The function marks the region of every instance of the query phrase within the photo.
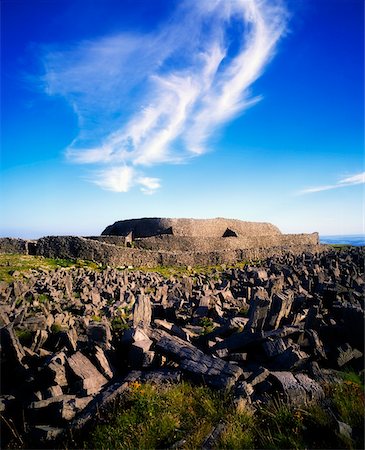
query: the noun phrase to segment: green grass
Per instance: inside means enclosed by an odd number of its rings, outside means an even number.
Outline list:
[[[208,334],[213,331],[215,327],[214,323],[212,319],[207,317],[202,317],[204,318],[200,319],[199,325],[203,327],[203,330],[202,334],[204,335]]]
[[[104,269],[105,267],[95,262],[76,259],[46,258],[40,256],[36,256],[17,254],[0,254],[0,281],[11,282],[17,277],[21,277],[31,270],[53,270],[59,268],[86,268],[99,271]],[[259,261],[244,261],[231,265],[199,266],[190,267],[184,266],[158,266],[150,268],[143,266],[126,270],[134,271],[151,272],[157,273],[167,279],[172,276],[180,278],[184,276],[205,275],[210,275],[215,274],[217,280],[219,277],[219,273],[225,270],[236,268],[237,269],[243,269],[247,264],[254,265],[259,264]],[[14,276],[15,271],[16,277]]]
[[[216,393],[205,387],[193,387],[186,383],[176,385],[166,388],[149,385],[141,385],[136,382],[132,384],[131,389],[117,412],[113,411],[106,420],[107,424],[97,426],[92,433],[89,440],[84,443],[84,448],[112,449],[146,449],[167,448],[174,443],[183,439],[186,441],[182,448],[189,449],[201,447],[205,437],[226,412],[224,408],[225,402],[223,394]]]
[[[260,261],[243,261],[232,265],[228,265],[224,264],[220,265],[198,266],[189,267],[187,266],[162,266],[148,267],[144,266],[136,267],[128,270],[134,271],[149,272],[157,273],[164,277],[168,279],[172,276],[177,277],[200,275],[211,275],[215,273],[219,273],[231,269],[242,269],[249,265],[256,265],[260,263]],[[217,279],[219,278],[217,274]]]
[[[56,259],[40,257],[41,256],[34,256],[18,254],[0,254],[0,281],[11,282],[15,279],[14,273],[19,272],[21,277],[32,269],[39,270],[53,270],[59,268],[79,268],[83,267],[95,270],[100,270],[100,266],[95,262],[79,260],[73,260],[56,258]]]
[[[235,410],[229,394],[215,392],[206,387],[195,387],[187,383],[161,387],[135,382],[131,384],[130,390],[122,401],[114,406],[102,419],[103,423],[96,426],[83,444],[83,448],[114,449],[144,449],[167,448],[180,440],[182,449],[201,448],[206,437],[220,423],[224,425],[222,434],[217,438],[214,448],[225,449],[261,449],[348,448],[363,448],[364,444],[363,432],[364,404],[363,387],[351,381],[340,384],[327,385],[326,390],[326,406],[320,405],[298,407],[290,406],[277,399],[272,400],[269,404],[263,405],[253,414],[248,410]],[[353,440],[340,435],[333,420],[334,415],[338,420],[348,423],[353,429]]]

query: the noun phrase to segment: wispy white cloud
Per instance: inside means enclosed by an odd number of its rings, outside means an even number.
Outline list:
[[[361,172],[363,173],[356,174],[339,180],[336,184],[320,186],[305,189],[299,192],[299,194],[306,194],[319,192],[324,191],[341,188],[355,185],[364,184],[365,184],[365,172]]]
[[[184,0],[169,22],[153,33],[144,34],[122,34],[79,43],[66,49],[47,49],[44,54],[45,73],[43,79],[45,90],[48,94],[64,96],[72,105],[78,116],[80,133],[66,151],[69,161],[80,164],[95,164],[102,166],[92,180],[104,189],[126,192],[134,185],[141,184],[143,193],[151,193],[160,187],[160,181],[143,175],[140,168],[159,164],[180,162],[206,152],[209,146],[209,139],[217,129],[260,99],[251,96],[250,87],[261,74],[274,53],[278,40],[285,30],[286,12],[279,0]]]

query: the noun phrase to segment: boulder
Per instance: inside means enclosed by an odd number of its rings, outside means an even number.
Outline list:
[[[168,335],[166,332],[159,331],[157,335],[156,329],[152,338],[156,340],[156,350],[165,355],[175,360],[179,363],[179,367],[185,372],[194,378],[203,379],[210,386],[220,389],[225,389],[230,388],[242,373],[242,369],[235,365],[226,362],[219,358],[215,358],[205,354],[191,344],[177,337]]]
[[[78,352],[68,358],[67,359],[67,365],[74,378],[77,380],[83,394],[90,395],[96,394],[101,390],[102,386],[106,384],[108,380],[100,373],[87,357],[80,352]]]
[[[279,389],[285,401],[291,404],[299,406],[299,405],[313,402],[317,402],[323,398],[324,398],[324,394],[323,390],[319,384],[304,374],[299,374],[295,375],[291,372],[284,371],[280,372],[271,372],[270,376],[273,382]]]

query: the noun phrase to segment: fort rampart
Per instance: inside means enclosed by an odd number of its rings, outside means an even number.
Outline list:
[[[137,266],[154,267],[160,265],[183,265],[188,266],[230,264],[245,260],[261,259],[290,251],[295,254],[320,250],[318,233],[306,234],[282,234],[278,228],[271,224],[225,219],[177,219],[148,218],[120,221],[106,228],[100,236],[81,237],[71,236],[50,236],[41,238],[35,241],[19,239],[0,238],[0,253],[19,253],[54,258],[85,259],[112,266]]]

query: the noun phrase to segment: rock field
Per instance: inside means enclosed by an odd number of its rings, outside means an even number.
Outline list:
[[[4,421],[2,425],[2,448],[12,441],[29,442],[36,447],[46,446],[88,427],[133,381],[172,382],[187,379],[195,383],[204,383],[213,388],[232,390],[237,407],[253,408],[277,394],[286,402],[297,404],[319,402],[324,396],[322,381],[338,379],[338,371],[350,366],[360,371],[364,363],[364,248],[352,248],[341,250],[329,249],[321,253],[286,254],[240,269],[213,270],[210,274],[192,273],[188,276],[173,276],[167,279],[156,273],[108,268],[99,272],[86,269],[59,269],[52,271],[32,271],[16,276],[14,282],[0,284],[1,380],[0,411]]]

